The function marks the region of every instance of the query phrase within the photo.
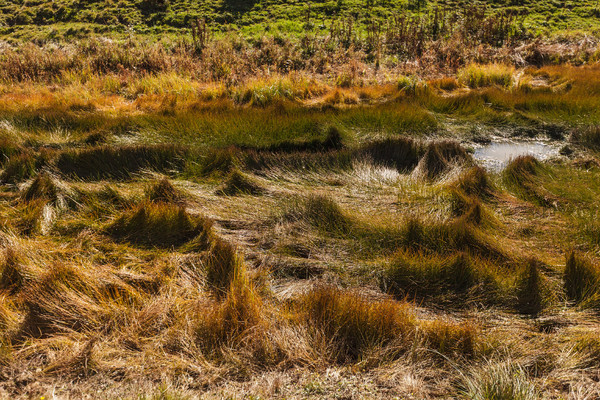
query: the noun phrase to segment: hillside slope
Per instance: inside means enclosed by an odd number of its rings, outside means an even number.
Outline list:
[[[465,15],[464,11],[468,6],[490,14],[504,12],[513,15],[518,23],[531,35],[580,30],[591,32],[600,27],[598,3],[594,0],[569,1],[547,0],[482,0],[474,1],[452,0],[429,1],[425,0],[332,0],[326,1],[238,0],[0,0],[0,38],[30,40],[76,39],[94,34],[121,37],[136,33],[159,37],[166,35],[176,37],[183,31],[188,31],[193,20],[205,17],[212,32],[219,33],[234,31],[240,32],[245,36],[259,36],[265,33],[296,36],[311,32],[322,33],[328,32],[333,21],[353,19],[356,26],[364,28],[368,22],[375,21],[386,23],[394,16],[416,17],[434,13],[437,8],[450,24],[453,19]]]

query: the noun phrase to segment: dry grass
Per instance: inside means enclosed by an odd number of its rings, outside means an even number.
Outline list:
[[[162,60],[190,61],[186,55],[121,54],[131,75],[116,70],[113,55],[97,65],[105,74],[66,72],[50,76],[27,61],[20,84],[4,83],[0,96],[2,187],[0,191],[0,397],[19,398],[59,397],[162,398],[249,396],[298,398],[313,397],[501,398],[576,397],[577,393],[594,393],[599,350],[593,334],[598,328],[597,229],[581,230],[598,216],[599,169],[577,169],[565,159],[550,163],[520,156],[501,173],[477,167],[468,151],[474,131],[519,135],[519,128],[548,136],[550,129],[539,120],[570,129],[583,115],[592,127],[598,118],[598,67],[551,66],[521,70],[495,65],[466,68],[464,78],[391,74],[383,62],[379,72],[350,68],[329,73],[284,74],[262,71],[251,81],[226,59],[233,51],[214,53],[209,48],[200,64],[221,61],[202,72],[193,64],[160,64]],[[572,146],[578,157],[596,157],[593,132],[573,134]],[[159,71],[154,74],[131,72],[143,60]],[[576,249],[564,265],[564,249]],[[55,82],[54,90],[39,82]]]

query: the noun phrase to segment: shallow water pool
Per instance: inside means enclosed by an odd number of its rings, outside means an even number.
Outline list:
[[[486,168],[494,170],[501,170],[507,165],[510,160],[522,155],[532,155],[538,159],[543,160],[558,155],[558,148],[541,142],[494,142],[476,149],[473,155],[476,160]]]

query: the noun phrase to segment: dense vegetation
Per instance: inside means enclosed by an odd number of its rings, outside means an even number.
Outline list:
[[[183,30],[189,32],[194,21],[199,18],[205,18],[210,29],[216,33],[239,32],[245,36],[322,34],[328,32],[333,21],[354,21],[360,31],[365,31],[366,26],[374,22],[381,22],[385,24],[395,17],[421,18],[427,15],[437,15],[441,26],[456,23],[455,18],[466,17],[471,12],[501,13],[514,16],[516,22],[532,35],[565,31],[581,30],[592,31],[598,28],[599,9],[596,0],[566,1],[504,0],[500,1],[482,0],[471,1],[457,0],[346,0],[310,2],[305,1],[251,0],[200,1],[184,0],[100,0],[96,1],[68,0],[51,1],[47,0],[1,0],[0,5],[0,22],[3,27],[1,31],[5,37],[46,39],[67,38],[81,38],[94,34],[126,36],[132,32],[151,35],[170,35],[175,39]]]
[[[141,0],[0,1],[0,251],[0,398],[124,398],[128,399],[239,398],[458,398],[482,400],[600,399],[600,316],[600,70],[596,32],[599,15],[597,1],[508,1],[342,0],[325,2]],[[494,142],[544,143],[550,153],[517,156],[503,164],[487,164],[476,152]]]

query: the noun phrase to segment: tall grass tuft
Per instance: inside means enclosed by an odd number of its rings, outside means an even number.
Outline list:
[[[472,64],[459,71],[458,78],[460,83],[471,88],[478,88],[490,86],[510,87],[513,81],[514,68],[510,66],[506,66],[498,64],[492,64],[484,65]]]
[[[520,313],[534,316],[540,313],[543,309],[544,305],[542,276],[540,274],[537,261],[532,259],[527,261],[525,266],[518,279],[517,284],[517,308]]]
[[[414,319],[407,306],[390,301],[377,302],[371,301],[355,293],[347,292],[331,287],[320,287],[307,294],[300,300],[299,307],[306,312],[307,324],[319,334],[324,334],[331,342],[333,346],[333,356],[336,361],[344,363],[358,361],[367,350],[380,346],[384,346],[399,338],[406,336],[414,337]]]
[[[127,211],[103,229],[105,233],[117,240],[147,247],[171,248],[193,243],[195,249],[205,249],[209,246],[212,229],[212,223],[209,219],[188,214],[183,208],[174,204],[145,202]]]
[[[44,200],[51,203],[57,202],[58,198],[58,189],[50,175],[45,172],[41,172],[36,177],[22,194],[21,199],[27,202],[35,200]]]
[[[371,160],[374,164],[396,169],[400,172],[408,172],[415,168],[419,161],[421,153],[420,146],[412,139],[407,137],[399,136],[398,137],[388,138],[384,140],[371,142],[362,146],[357,152],[359,156],[365,157]]]
[[[9,247],[5,252],[0,275],[0,290],[6,291],[13,294],[20,290],[27,278],[26,273],[23,267],[23,262],[14,249]]]
[[[460,175],[456,187],[469,196],[473,196],[482,199],[488,199],[494,195],[495,188],[486,170],[479,166],[475,166],[468,169]]]
[[[132,145],[119,147],[113,146],[104,146],[65,151],[60,154],[56,163],[58,170],[64,174],[73,177],[90,180],[101,179],[125,179],[145,168],[161,172],[165,172],[174,169],[180,169],[184,166],[186,149],[171,145]]]
[[[445,140],[443,141],[436,141],[429,143],[424,153],[414,171],[414,175],[430,180],[435,180],[445,173],[454,165],[460,164],[470,159],[466,151],[457,142]]]
[[[576,252],[572,251],[567,258],[564,274],[564,286],[568,298],[576,304],[586,307],[596,307],[600,306],[600,268],[589,261],[580,256]]]
[[[422,254],[414,254],[401,251],[396,254],[385,272],[385,282],[391,291],[403,299],[405,296],[420,298],[446,294],[460,295],[465,293],[483,279],[475,267],[474,262],[471,257],[464,253],[443,257],[429,256]]]
[[[255,180],[237,169],[233,169],[229,174],[221,187],[217,189],[216,193],[220,195],[233,196],[246,194],[251,195],[259,195],[264,192],[264,188]]]
[[[523,198],[542,206],[550,206],[555,200],[554,196],[542,187],[540,186],[539,177],[545,170],[544,166],[534,157],[530,155],[524,155],[513,159],[506,167],[502,173],[502,179],[506,186],[513,189]]]
[[[215,238],[207,255],[205,263],[206,267],[206,275],[207,283],[220,298],[228,292],[232,284],[241,282],[245,275],[245,268],[243,260],[236,250],[233,245],[219,238]]]
[[[24,154],[19,154],[12,157],[7,162],[4,170],[0,176],[0,182],[4,183],[15,184],[30,178],[34,175],[37,169],[37,162],[35,156],[30,153],[22,153]]]
[[[350,232],[354,225],[352,218],[344,212],[338,204],[330,197],[319,194],[314,194],[293,204],[286,216],[289,220],[304,221],[324,232],[331,234],[346,234]]]
[[[511,362],[506,362],[495,364],[489,362],[483,367],[474,371],[469,375],[463,375],[463,394],[465,398],[475,400],[535,400],[539,399],[539,395],[533,383],[528,380],[527,375],[520,366]]]
[[[161,203],[182,204],[185,202],[183,194],[176,189],[169,181],[168,179],[164,178],[148,188],[146,192],[146,196],[149,201],[157,203]]]

